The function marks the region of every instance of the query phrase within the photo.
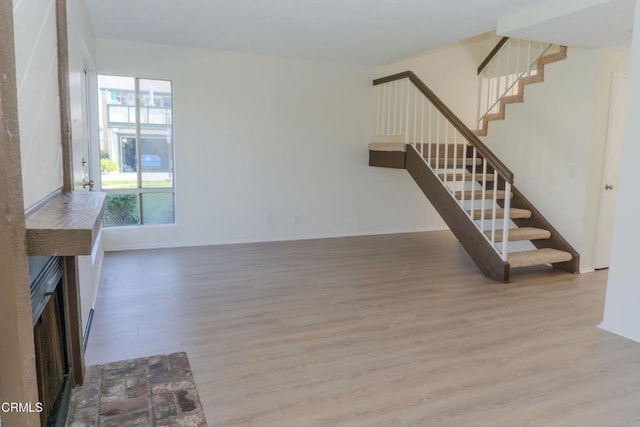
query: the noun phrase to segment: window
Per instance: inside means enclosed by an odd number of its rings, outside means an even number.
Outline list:
[[[116,76],[98,75],[100,139],[100,189],[108,193],[104,219],[104,226],[163,224],[175,224],[174,181],[172,85],[170,81]]]

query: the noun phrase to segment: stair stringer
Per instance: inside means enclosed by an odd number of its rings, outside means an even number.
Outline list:
[[[476,226],[469,218],[464,210],[451,196],[447,190],[415,149],[409,148],[406,153],[405,162],[405,167],[414,180],[463,247],[486,277],[503,282],[510,282],[510,269],[509,264],[503,260],[490,243],[481,233]]]

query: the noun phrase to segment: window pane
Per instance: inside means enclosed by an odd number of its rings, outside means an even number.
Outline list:
[[[175,224],[174,204],[173,149],[173,132],[172,85],[170,81],[98,75],[100,139],[101,187],[106,190],[132,190],[136,191],[125,193],[109,192],[104,217],[104,226],[152,224]],[[144,189],[167,189],[162,193],[146,193]]]
[[[174,197],[173,193],[142,193],[142,224],[175,224],[174,205]]]
[[[100,162],[101,170],[101,188],[106,189],[120,189],[137,188],[136,131],[135,92],[135,79],[131,77],[107,76],[101,74],[98,78],[99,104]]]
[[[142,188],[173,188],[173,143],[172,120],[172,88],[171,81],[159,80],[139,79],[140,97],[140,133],[141,137],[140,154],[140,160]]]
[[[106,204],[104,216],[104,226],[123,225],[135,225],[139,224],[138,194],[108,194],[106,200]]]

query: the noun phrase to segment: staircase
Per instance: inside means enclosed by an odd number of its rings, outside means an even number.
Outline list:
[[[408,71],[376,80],[378,104],[375,139],[369,145],[369,166],[406,169],[486,277],[509,283],[511,269],[545,264],[574,273],[579,271],[579,255],[559,233],[515,186],[513,174],[478,138],[413,72]],[[521,94],[525,85],[543,77],[543,65],[554,59],[543,55],[534,62],[541,71],[518,77],[518,81],[510,82]],[[501,109],[514,98],[498,99],[496,104]],[[496,118],[483,116],[482,121],[486,131],[486,123]]]

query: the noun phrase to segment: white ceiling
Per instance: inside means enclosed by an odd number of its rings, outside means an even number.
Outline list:
[[[540,4],[543,0],[86,0],[95,32],[98,37],[198,47],[339,62],[370,64],[384,64],[420,52],[448,44],[495,29],[498,17]]]
[[[630,46],[632,33],[636,0],[565,0],[560,5],[558,0],[548,0],[532,7],[508,16],[501,17],[498,22],[498,31],[502,34],[523,39],[528,39],[578,47]]]
[[[100,37],[209,48],[329,61],[369,64],[384,64],[423,51],[451,43],[495,29],[497,17],[539,3],[541,0],[86,0],[96,36]]]

